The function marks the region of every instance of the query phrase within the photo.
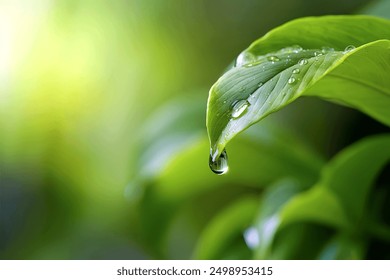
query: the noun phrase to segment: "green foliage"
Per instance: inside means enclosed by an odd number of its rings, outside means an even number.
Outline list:
[[[138,175],[130,195],[136,202],[135,214],[138,223],[134,233],[151,255],[158,258],[237,259],[247,258],[266,259],[361,259],[368,255],[371,239],[387,240],[390,236],[387,224],[378,219],[372,220],[372,203],[369,199],[374,191],[377,176],[390,159],[390,136],[384,135],[364,139],[340,152],[327,163],[301,140],[270,116],[231,144],[231,170],[222,177],[216,176],[209,171],[202,155],[209,145],[204,130],[204,104],[202,98],[175,100],[160,110],[149,121],[140,137],[142,141]],[[385,123],[389,123],[389,98],[387,73],[389,56],[386,26],[390,26],[387,21],[370,17],[327,17],[296,20],[272,31],[252,45],[239,56],[235,67],[226,72],[211,89],[207,114],[209,140],[221,150],[235,135],[272,112],[278,110],[302,95],[314,95],[352,106]],[[231,119],[233,101],[244,99],[251,104],[241,112],[243,116]],[[303,38],[299,37],[302,31],[310,32]],[[344,49],[352,43],[356,48]],[[381,212],[386,206],[382,205],[377,207]],[[341,91],[348,86],[349,92]],[[182,249],[178,251],[178,243]]]
[[[206,258],[248,258],[252,254],[241,250],[243,255],[235,255],[235,250],[228,252],[229,244],[233,246],[240,237],[241,241],[239,248],[243,248],[244,241],[242,235],[245,228],[249,226],[256,212],[256,202],[264,188],[280,178],[289,177],[295,178],[305,186],[310,186],[318,177],[320,169],[324,160],[287,130],[283,130],[271,120],[264,120],[260,130],[248,131],[241,140],[233,144],[234,152],[232,156],[237,160],[232,163],[232,169],[226,176],[218,177],[211,173],[205,161],[205,150],[208,146],[207,136],[204,130],[204,121],[205,111],[203,98],[189,98],[176,100],[163,107],[146,123],[144,133],[139,137],[142,139],[139,169],[136,179],[129,185],[128,196],[135,201],[138,224],[135,233],[147,249],[149,253],[158,258],[176,258],[169,251],[169,239],[173,239],[171,230],[175,226],[174,221],[181,215],[185,215],[187,220],[191,220],[195,236],[186,241],[192,249],[185,257]],[[256,173],[245,167],[242,162],[255,166],[263,172]],[[149,168],[157,161],[159,169]],[[148,128],[158,123],[153,132]],[[148,170],[155,170],[152,175]],[[207,245],[216,242],[213,246]],[[296,148],[291,149],[290,144]]]
[[[387,43],[388,21],[366,17],[327,17],[296,20],[274,30],[253,44],[238,60],[238,67],[229,70],[221,81],[230,87],[227,76],[250,75],[235,85],[237,97],[243,98],[259,85],[255,80],[265,78],[257,71],[263,62],[268,76],[280,76],[302,58],[309,60],[296,75],[307,75],[307,80],[301,81],[298,76],[290,84],[297,92],[285,91],[290,101],[301,95],[316,95],[359,109],[353,110],[314,98],[300,98],[276,114],[271,114],[229,143],[230,170],[225,176],[215,176],[208,168],[209,139],[205,128],[207,89],[228,63],[254,38],[291,19],[311,15],[352,13],[371,0],[327,1],[297,0],[263,1],[252,0],[232,1],[187,0],[163,2],[149,1],[125,1],[117,2],[52,0],[35,4],[34,9],[19,0],[0,5],[5,35],[3,39],[0,104],[0,259],[251,259],[337,259],[390,258],[390,217],[388,207],[390,200],[387,136],[364,138],[369,135],[388,132],[384,126],[360,113],[364,112],[383,123],[388,123],[387,88]],[[390,16],[386,0],[379,6],[373,5],[367,12]],[[221,122],[213,137],[216,141],[228,123]],[[252,52],[256,61],[252,67],[243,64]],[[214,104],[226,107],[225,115],[232,107],[222,99]],[[276,102],[271,109],[264,107],[266,114],[285,105]],[[313,76],[316,60],[325,62]],[[357,48],[344,54],[345,47],[351,43]],[[355,84],[356,77],[370,86]],[[342,150],[360,138],[357,144]],[[277,55],[268,61],[267,54]],[[289,60],[285,66],[281,58]]]
[[[376,186],[375,178],[390,159],[390,136],[384,135],[364,139],[342,151],[326,164],[312,151],[295,138],[290,132],[279,130],[272,118],[264,120],[232,143],[232,168],[225,176],[216,176],[210,172],[204,159],[207,148],[207,139],[201,128],[203,110],[197,110],[203,103],[201,99],[173,101],[150,119],[149,124],[159,122],[159,128],[164,128],[164,133],[153,134],[146,128],[143,142],[147,146],[155,136],[164,143],[164,139],[177,139],[170,144],[181,149],[172,152],[171,145],[158,145],[159,141],[153,141],[160,149],[160,154],[167,156],[154,175],[137,181],[138,192],[132,192],[131,197],[136,200],[139,224],[135,227],[137,238],[154,258],[185,258],[208,259],[246,259],[250,258],[277,259],[317,258],[322,259],[358,259],[365,258],[371,238],[390,239],[390,229],[384,222],[371,218],[372,189]],[[245,244],[244,235],[247,229],[255,229],[260,242],[253,249]],[[181,119],[182,131],[198,137],[170,137],[178,134],[174,128]],[[139,179],[149,161],[141,153]],[[188,119],[199,121],[199,130],[186,130],[195,126]],[[180,103],[182,108],[191,108],[185,104],[192,104],[193,110],[172,109],[177,108]],[[144,149],[144,155],[154,154]],[[381,211],[387,207],[378,205]],[[150,150],[156,149],[150,144]],[[182,234],[188,231],[192,234]]]
[[[260,238],[266,234],[265,241],[260,242],[255,255],[260,258],[269,258],[273,239],[277,232],[291,224],[301,222],[309,222],[326,225],[335,228],[342,236],[358,236],[363,232],[368,231],[372,225],[369,221],[368,200],[370,188],[374,186],[374,180],[379,172],[390,159],[390,135],[384,135],[363,140],[346,149],[339,154],[324,167],[319,181],[310,189],[297,195],[288,190],[293,187],[285,183],[274,187],[271,195],[283,203],[277,203],[269,196],[264,196],[263,208],[258,219],[255,224],[258,229]],[[274,208],[274,211],[267,211],[267,205]],[[360,236],[362,243],[365,237]]]
[[[236,254],[235,258],[250,258],[251,254],[248,248],[243,241],[242,236],[243,232],[248,228],[253,220],[258,207],[258,199],[252,195],[247,197],[242,197],[236,202],[231,203],[227,208],[220,211],[209,223],[202,233],[200,237],[195,250],[194,258],[199,259],[221,259],[226,258],[227,249],[231,246],[237,248],[237,244],[242,245],[239,247],[244,248],[240,252],[246,251],[245,255]],[[241,242],[237,241],[241,239]]]
[[[207,124],[211,147],[211,156],[214,161],[219,157],[228,142],[239,133],[268,115],[282,108],[302,95],[317,96],[353,107],[390,126],[390,80],[388,74],[390,67],[390,29],[390,21],[368,16],[326,16],[326,17],[298,19],[273,30],[255,42],[237,58],[236,65],[219,79],[210,90],[207,115]]]
[[[227,143],[245,129],[302,96],[315,96],[358,109],[390,127],[390,80],[388,75],[390,68],[390,21],[369,16],[326,16],[328,17],[298,19],[275,29],[256,41],[237,57],[234,67],[227,71],[213,86],[210,91],[207,110],[207,125],[210,143],[210,161],[218,163]],[[327,258],[358,259],[365,257],[370,239],[379,239],[388,243],[390,229],[386,224],[372,220],[368,201],[375,186],[378,175],[390,160],[390,135],[383,135],[364,139],[342,151],[323,167],[317,181],[308,190],[297,177],[288,178],[270,186],[261,197],[259,213],[253,225],[255,240],[253,257],[258,258]],[[296,252],[302,243],[311,248],[302,254]]]

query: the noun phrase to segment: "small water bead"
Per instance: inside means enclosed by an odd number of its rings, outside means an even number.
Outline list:
[[[211,154],[210,153],[209,162],[209,166],[212,171],[216,174],[220,175],[225,174],[228,170],[228,157],[225,149],[224,149],[220,156],[217,159],[213,160],[213,158]]]
[[[240,100],[233,103],[232,113],[231,115],[233,119],[238,118],[243,115],[246,111],[246,110],[250,104],[247,100]]]
[[[350,45],[346,47],[344,51],[344,53],[347,53],[355,49],[356,47],[352,45]]]
[[[260,83],[256,86],[259,88],[264,84],[262,83]]]
[[[288,84],[294,84],[296,81],[296,79],[292,77],[291,76],[288,80]]]
[[[300,46],[298,45],[295,45],[281,49],[281,52],[293,53],[297,53],[303,50],[304,49]]]
[[[334,48],[328,47],[322,47],[321,49],[322,53],[325,53],[334,51]]]
[[[293,69],[292,73],[295,74],[296,74],[300,73],[300,69],[296,68],[297,69]]]
[[[267,57],[268,61],[274,62],[281,61],[279,60],[281,59],[276,56],[271,56]]]
[[[242,51],[244,52],[240,53],[235,62],[235,67],[239,67],[243,65],[248,64],[255,61],[256,59],[256,57],[251,53],[247,51]],[[251,66],[253,65],[249,65],[247,66]]]
[[[324,54],[320,51],[315,51],[314,54],[314,56],[319,57],[317,56],[321,56]]]
[[[297,53],[303,50],[303,48],[301,46],[297,45],[293,45],[292,47],[291,45],[291,49],[294,50],[292,51]]]
[[[304,59],[300,59],[298,63],[300,65],[306,65],[308,62],[308,60],[303,58]]]

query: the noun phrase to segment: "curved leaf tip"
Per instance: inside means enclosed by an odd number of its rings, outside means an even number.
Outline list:
[[[379,82],[383,84],[385,94],[378,97],[372,89],[368,89],[366,84],[371,77],[364,77],[363,73],[370,70],[359,69],[365,58],[373,56],[370,67],[374,70],[380,69],[385,74],[390,70],[390,62],[383,62],[383,57],[378,58],[377,51],[382,52],[382,56],[389,56],[390,41],[381,39],[390,38],[390,21],[364,16],[332,16],[330,17],[309,18],[292,21],[270,32],[262,38],[256,41],[246,50],[237,57],[234,67],[224,74],[210,89],[207,112],[207,126],[210,143],[210,167],[220,164],[220,156],[223,152],[223,159],[227,159],[225,148],[226,144],[238,134],[250,126],[272,113],[282,108],[303,94],[312,95],[328,98],[351,105],[367,113],[383,122],[390,124],[390,115],[389,110],[382,110],[379,114],[374,106],[359,96],[359,100],[352,101],[337,90],[339,86],[335,80],[334,73],[340,73],[334,69],[340,69],[344,75],[341,79],[351,80],[350,76],[357,75],[360,84],[354,83],[350,88],[368,98],[380,98],[382,106],[390,107],[390,89],[389,79],[380,78]],[[305,33],[310,34],[315,37],[307,38]],[[372,49],[374,43],[377,48]],[[284,40],[287,44],[282,46]]]

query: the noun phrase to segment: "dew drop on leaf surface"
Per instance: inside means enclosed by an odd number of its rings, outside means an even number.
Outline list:
[[[300,65],[304,65],[308,63],[307,59],[302,59],[300,60],[299,60],[298,64]]]
[[[295,83],[296,79],[292,77],[288,79],[288,84],[292,84]]]
[[[346,47],[344,51],[344,53],[350,52],[351,51],[355,49],[356,47],[352,45],[350,45]]]
[[[247,100],[240,100],[233,103],[232,113],[231,114],[232,118],[238,118],[243,115],[246,111],[246,110],[250,104],[249,103]]]
[[[325,53],[334,51],[334,48],[328,47],[322,47],[321,50],[324,54]]]
[[[267,59],[272,62],[275,62],[281,60],[276,56],[269,56]]]
[[[239,67],[241,66],[252,62],[255,61],[256,57],[252,54],[250,52],[244,51],[243,52],[239,54],[235,62],[235,67]]]

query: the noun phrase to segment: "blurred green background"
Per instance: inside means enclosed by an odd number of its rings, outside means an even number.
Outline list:
[[[353,110],[310,98],[299,101],[252,128],[242,137],[232,142],[230,149],[231,171],[225,176],[215,176],[208,168],[208,143],[205,124],[205,114],[208,90],[234,58],[253,41],[271,29],[289,20],[305,16],[364,13],[390,17],[390,1],[346,0],[317,1],[309,0],[173,1],[97,1],[56,0],[0,1],[0,259],[131,259],[248,258],[257,257],[251,250],[250,226],[255,217],[266,186],[282,183],[304,189],[317,181],[321,166],[344,147],[367,135],[388,131],[386,127]],[[332,256],[332,249],[321,248],[332,241],[333,229],[302,224],[279,236],[280,242],[271,258],[319,258],[389,258],[388,252],[372,253],[377,243],[368,241],[364,255]],[[289,242],[298,236],[306,240],[305,246]]]

